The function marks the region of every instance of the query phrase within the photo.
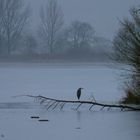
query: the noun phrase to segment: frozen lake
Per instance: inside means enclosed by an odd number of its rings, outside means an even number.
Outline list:
[[[19,64],[4,64],[0,64],[0,133],[0,139],[9,140],[42,140],[46,139],[51,140],[86,140],[84,139],[93,140],[140,140],[140,112],[121,112],[117,110],[107,111],[94,111],[82,110],[76,111],[69,109],[66,106],[63,111],[55,110],[56,111],[47,110],[37,104],[33,102],[33,99],[25,97],[14,98],[14,96],[19,95],[25,94],[38,95],[43,95],[49,97],[61,99],[69,99],[76,100],[76,92],[77,88],[82,87],[84,88],[81,99],[84,100],[88,100],[93,94],[97,101],[104,102],[116,102],[120,100],[123,94],[120,85],[121,85],[118,77],[120,70],[109,67],[105,65],[93,64],[73,64],[69,65],[61,64],[27,64],[23,65]],[[48,122],[39,122],[38,119],[31,119],[30,117],[34,115],[38,116],[42,119],[48,119]]]
[[[10,98],[13,96],[25,94],[40,95],[40,94],[45,96],[57,98],[76,99],[76,91],[79,87],[83,87],[84,88],[83,93],[81,99],[88,99],[92,94],[99,101],[117,101],[121,99],[122,94],[120,90],[120,85],[121,85],[119,80],[118,75],[121,72],[117,69],[115,69],[108,67],[104,64],[85,64],[87,63],[80,64],[74,63],[67,65],[69,64],[59,64],[54,64],[0,64],[0,77],[1,95],[0,102],[13,101],[14,101],[14,98]]]

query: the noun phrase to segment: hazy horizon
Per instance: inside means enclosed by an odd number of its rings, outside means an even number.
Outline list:
[[[70,0],[72,1],[66,0],[57,0],[59,5],[60,5],[64,13],[65,25],[69,25],[72,21],[77,20],[88,22],[94,27],[97,35],[105,37],[107,39],[112,40],[115,34],[119,27],[119,23],[118,19],[122,19],[121,20],[125,17],[130,17],[129,10],[130,8],[134,6],[138,6],[140,4],[139,0],[127,0],[127,2],[125,1],[117,0],[108,0],[104,1],[98,0]],[[38,16],[39,18],[39,10],[41,5],[47,3],[47,0],[39,0],[41,1],[35,0],[28,0],[28,3],[29,1],[32,8],[33,8],[32,12],[33,12],[32,16],[34,16],[32,18],[34,22],[34,25],[32,21],[31,24],[36,27],[39,21]]]

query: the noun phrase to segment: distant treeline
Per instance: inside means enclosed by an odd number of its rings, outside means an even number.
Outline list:
[[[19,58],[26,58],[53,59],[79,59],[88,60],[105,58],[108,54],[113,52],[112,45],[110,41],[102,37],[97,37],[95,30],[89,23],[80,21],[74,21],[67,26],[65,26],[63,12],[60,6],[58,5],[57,0],[49,0],[40,8],[40,12],[39,25],[35,28],[31,27],[33,21],[32,20],[31,8],[29,5],[25,4],[24,0],[0,0],[0,55],[1,60],[5,58],[9,59],[14,58],[12,59]]]

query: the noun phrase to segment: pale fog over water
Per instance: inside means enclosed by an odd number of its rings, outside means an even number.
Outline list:
[[[49,109],[48,111],[45,107],[40,105],[31,98],[25,97],[19,97],[15,98],[14,96],[25,94],[36,95],[42,95],[58,99],[69,99],[76,100],[76,92],[77,88],[81,87],[85,88],[82,93],[81,100],[89,100],[90,96],[94,95],[95,99],[100,102],[108,102],[110,103],[119,101],[123,97],[123,92],[120,86],[121,82],[118,77],[121,72],[121,70],[111,67],[106,64],[97,63],[93,64],[88,63],[82,64],[75,64],[77,63],[69,64],[33,64],[30,63],[26,64],[8,64],[2,63],[0,66],[0,83],[1,87],[0,102],[0,139],[7,140],[46,140],[44,139],[53,140],[86,140],[84,139],[93,140],[140,140],[140,112],[130,111],[126,112],[118,110],[112,110],[108,111],[106,110],[100,111],[100,109],[92,109],[92,111],[89,111],[87,106],[83,106],[77,111],[73,110],[73,105],[66,105],[63,110],[56,109],[56,110]],[[50,121],[44,122],[40,122],[36,119],[31,119],[30,116],[38,116],[42,119],[47,119]]]

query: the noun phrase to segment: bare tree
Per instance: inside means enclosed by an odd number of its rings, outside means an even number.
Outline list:
[[[3,14],[2,1],[0,1],[0,53],[1,53],[3,45],[3,40],[2,33],[3,35],[2,28],[2,24]]]
[[[92,26],[89,23],[77,21],[73,21],[75,22],[72,22],[71,26],[66,30],[67,36],[69,38],[67,38],[71,43],[74,48],[84,47],[84,46],[88,47],[93,39],[94,34],[94,30]]]
[[[47,46],[48,48],[49,46],[49,50],[51,54],[54,52],[54,46],[57,39],[58,34],[60,30],[62,27],[64,21],[63,18],[63,14],[61,8],[58,6],[57,1],[58,0],[48,0],[48,2],[46,6],[44,7],[46,8],[42,7],[41,6],[40,16],[41,20],[41,24],[39,29],[42,39],[44,39]]]
[[[35,36],[32,35],[32,33],[28,33],[24,38],[24,40],[26,48],[25,51],[26,49],[26,54],[31,55],[35,54],[35,53],[37,46],[37,41],[35,37]]]
[[[138,8],[135,7],[131,9],[130,12],[132,19],[123,19],[125,20],[121,22],[121,27],[116,36],[114,39],[115,52],[116,60],[120,62],[126,63],[132,66],[132,69],[130,75],[128,75],[130,79],[129,78],[129,82],[127,82],[127,93],[130,98],[130,94],[138,95],[138,101],[136,101],[140,103],[140,12]],[[132,99],[132,96],[131,97]]]
[[[0,17],[1,15],[0,22],[0,27],[1,27],[0,31],[5,39],[6,41],[7,51],[10,55],[13,48],[16,44],[24,29],[26,24],[27,24],[28,19],[29,15],[29,7],[26,7],[23,0],[0,0]]]

